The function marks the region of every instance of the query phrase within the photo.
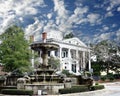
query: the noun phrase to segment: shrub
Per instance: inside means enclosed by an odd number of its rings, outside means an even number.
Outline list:
[[[26,90],[14,89],[2,89],[1,92],[3,94],[16,95],[28,95],[32,96],[33,95],[33,91],[31,90]]]
[[[91,86],[91,90],[90,88],[91,91],[102,89],[104,89],[104,85],[94,85],[96,86]]]
[[[106,76],[101,76],[101,80],[105,81],[107,79]]]
[[[85,85],[76,85],[72,86],[72,88],[79,88],[88,87]]]
[[[107,78],[111,81],[115,80],[114,79],[114,77],[112,73],[108,73],[107,76]]]
[[[89,91],[88,87],[86,86],[74,86],[70,88],[59,89],[59,93],[62,94],[73,93],[82,92]]]
[[[68,70],[62,70],[62,73],[66,75],[66,76],[70,76],[72,74],[68,72],[70,71]]]
[[[120,74],[115,74],[112,76],[116,79],[120,79]]]
[[[1,87],[0,88],[0,92],[1,94],[1,90],[4,89],[17,89],[17,87],[15,86],[3,86]]]
[[[98,81],[97,83],[96,81],[95,85],[99,85]]]

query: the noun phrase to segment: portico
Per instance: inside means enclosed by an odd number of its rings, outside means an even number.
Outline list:
[[[60,71],[65,70],[69,70],[69,72],[74,74],[78,75],[81,73],[79,72],[85,70],[89,70],[91,69],[90,54],[90,48],[89,48],[86,46],[82,46],[69,43],[63,41],[59,41],[51,39],[49,39],[48,42],[50,42],[55,43],[59,45],[59,48],[56,53],[55,51],[50,53],[50,55],[55,56],[53,57],[58,57],[60,60],[60,69],[59,69]],[[57,54],[57,55],[54,54],[58,53]]]

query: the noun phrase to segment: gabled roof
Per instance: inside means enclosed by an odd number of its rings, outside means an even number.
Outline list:
[[[63,42],[76,45],[86,47],[88,46],[81,41],[81,40],[76,37],[75,37],[68,39],[64,39]]]

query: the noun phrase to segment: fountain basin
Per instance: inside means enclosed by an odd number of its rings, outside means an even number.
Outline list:
[[[34,42],[36,43],[32,43],[30,46],[32,47],[30,48],[36,51],[39,51],[41,49],[42,50],[46,49],[50,51],[53,50],[57,50],[59,47],[59,45],[51,43],[45,43],[39,42]]]
[[[62,83],[58,83],[46,82],[42,82],[40,83],[30,84],[26,84],[24,85],[25,89],[29,90],[33,90],[33,93],[36,95],[38,95],[38,92],[39,90],[47,92],[49,94],[58,94],[59,93],[59,89],[60,89],[64,88],[64,84]]]

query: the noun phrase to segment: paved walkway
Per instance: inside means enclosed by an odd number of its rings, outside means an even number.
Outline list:
[[[108,92],[108,96],[120,96],[120,82],[115,82],[113,83],[108,83],[104,84],[105,86],[105,88]]]

